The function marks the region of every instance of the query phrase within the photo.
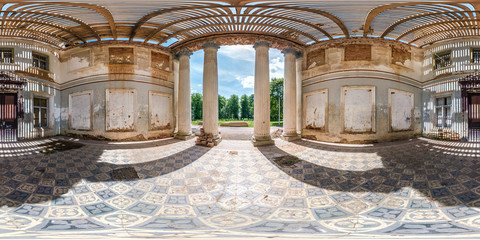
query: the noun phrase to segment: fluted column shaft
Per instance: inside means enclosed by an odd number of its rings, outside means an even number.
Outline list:
[[[254,96],[254,146],[273,144],[270,134],[270,95],[269,72],[269,42],[259,41],[254,45],[255,51],[255,73]]]
[[[218,75],[217,52],[219,47],[215,42],[211,42],[203,45],[204,53],[204,59],[203,82],[203,124],[204,130],[206,134],[212,134],[214,137],[214,139],[218,139],[218,133],[219,135],[218,126]]]
[[[178,132],[176,137],[182,139],[188,139],[192,137],[191,124],[191,104],[190,69],[190,58],[191,52],[185,49],[179,52],[179,71],[178,104]]]
[[[296,129],[297,112],[296,105],[297,98],[296,97],[296,86],[297,82],[296,77],[296,57],[297,51],[292,48],[287,48],[281,53],[284,53],[285,60],[284,63],[284,104],[283,108],[284,112],[283,116],[283,135],[284,139],[289,141],[294,139],[292,138],[299,138]]]

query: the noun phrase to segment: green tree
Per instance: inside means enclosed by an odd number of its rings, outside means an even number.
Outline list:
[[[245,119],[249,119],[250,117],[250,109],[248,96],[245,94],[241,96],[240,100],[241,118]]]
[[[192,116],[192,120],[201,120],[203,117],[203,98],[202,94],[198,93],[195,93],[191,95],[191,106]]]
[[[273,121],[278,121],[279,119],[279,113],[280,115],[280,120],[283,119],[283,85],[284,79],[282,78],[272,78],[270,82],[270,120]]]
[[[225,97],[219,95],[218,98],[218,107],[219,115],[219,119],[224,119],[226,118],[225,113],[225,109],[226,101],[227,101]]]
[[[232,94],[228,100],[227,99],[226,108],[227,118],[239,119],[239,112],[240,108],[239,103],[239,99],[237,95],[233,94],[233,96]]]
[[[254,115],[254,94],[251,94],[249,97],[249,119],[253,119]]]

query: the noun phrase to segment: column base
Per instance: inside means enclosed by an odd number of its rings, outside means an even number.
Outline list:
[[[296,141],[302,139],[300,138],[302,137],[297,134],[292,134],[288,135],[283,135],[282,134],[281,139],[288,142]]]
[[[253,137],[252,140],[253,146],[255,147],[262,146],[273,145],[275,144],[274,140],[269,137],[261,138],[257,138]]]
[[[185,140],[189,140],[194,138],[195,136],[192,134],[187,134],[189,135],[183,134],[178,133],[176,134],[175,134],[174,138],[176,139]]]

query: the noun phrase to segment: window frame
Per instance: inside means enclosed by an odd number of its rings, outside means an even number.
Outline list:
[[[434,109],[435,115],[434,124],[435,128],[438,128],[447,129],[452,127],[452,110],[453,96],[451,95],[440,95],[434,97]],[[446,105],[445,103],[442,105],[438,105],[438,101],[439,99],[443,99],[446,101],[449,97],[450,99],[450,105]],[[442,126],[438,126],[439,114],[439,110],[440,108],[442,121]],[[450,110],[450,115],[444,114],[449,111],[445,111],[448,107]],[[448,126],[447,121],[451,121],[449,125]]]
[[[433,70],[437,70],[446,68],[452,66],[452,50],[446,50],[441,52],[433,53],[433,62],[432,60],[433,66]],[[447,55],[447,53],[450,57],[450,60],[448,64],[449,65],[442,66],[438,68],[436,66],[436,56],[440,56]],[[442,63],[441,65],[443,65]],[[443,62],[443,59],[442,60]]]
[[[49,98],[40,96],[33,96],[32,100],[32,104],[33,112],[32,111],[33,117],[33,122],[34,128],[49,128]],[[35,103],[35,99],[39,99],[44,100],[46,101],[46,105],[45,107],[41,106],[36,106]],[[39,123],[37,126],[35,123],[35,109],[39,109]],[[45,109],[46,112],[45,125],[43,125],[41,114],[42,109]]]
[[[15,62],[14,58],[15,58],[14,52],[14,48],[7,48],[1,47],[3,48],[0,48],[0,64],[14,64]],[[4,62],[3,52],[1,50],[11,50],[12,55],[11,60],[11,62],[7,63]]]
[[[34,51],[32,51],[32,66],[35,68],[40,69],[45,71],[49,71],[50,63],[49,65],[49,60],[50,60],[48,55],[46,54],[41,53]],[[44,56],[46,59],[46,69],[39,67],[35,66],[34,63],[35,60],[34,55]]]
[[[480,47],[472,47],[470,50],[470,63],[475,64],[480,64]],[[478,61],[476,62],[474,62],[474,52],[477,51],[478,53]]]

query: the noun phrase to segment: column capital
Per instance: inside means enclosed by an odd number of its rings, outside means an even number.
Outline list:
[[[256,48],[260,46],[270,47],[270,42],[267,41],[257,40],[254,45],[253,48]]]
[[[205,49],[209,48],[213,48],[217,50],[221,47],[214,41],[210,41],[212,42],[207,42],[203,44],[202,43],[202,48]]]
[[[304,55],[302,51],[298,51],[296,55],[296,58],[297,60],[303,58]]]
[[[185,48],[183,49],[182,49],[177,53],[178,57],[183,56],[185,56],[190,57],[192,54],[192,52]]]
[[[285,55],[290,54],[294,54],[295,56],[299,53],[298,52],[295,48],[289,47],[286,48],[281,52]]]

